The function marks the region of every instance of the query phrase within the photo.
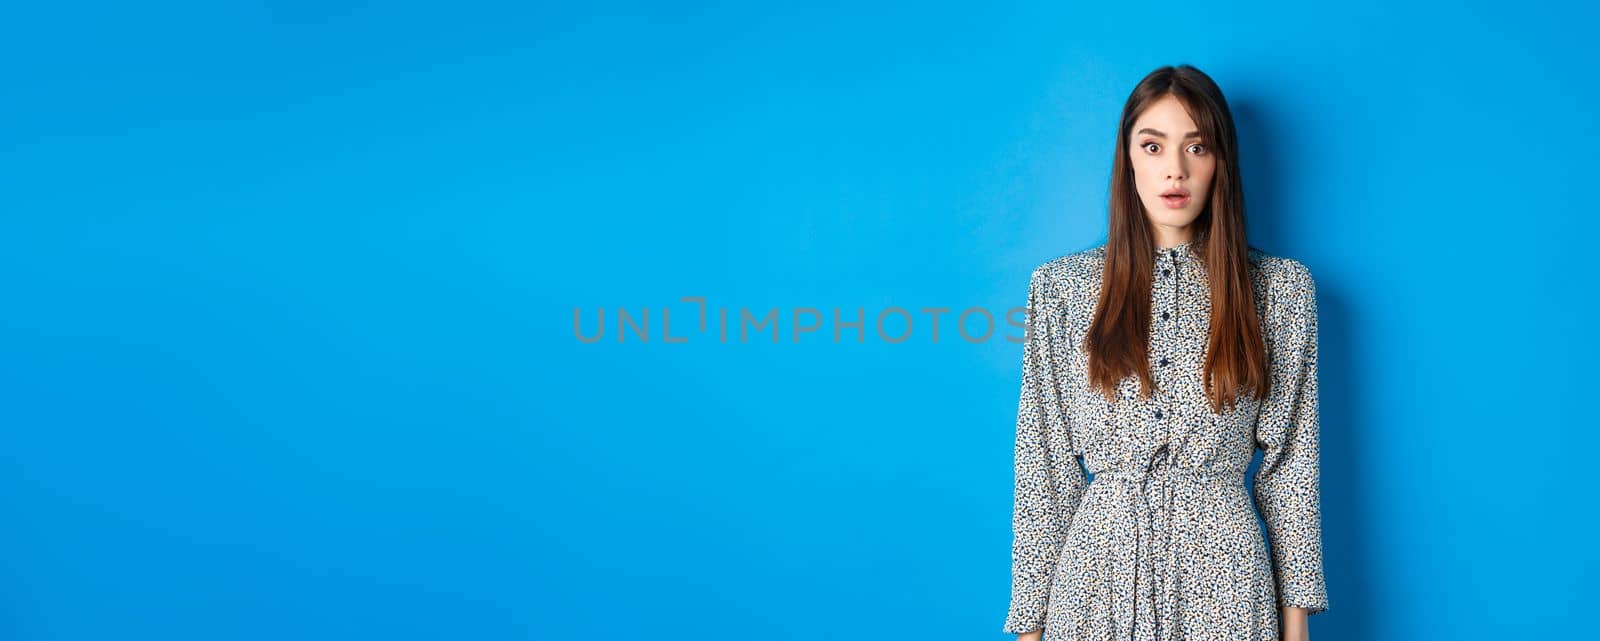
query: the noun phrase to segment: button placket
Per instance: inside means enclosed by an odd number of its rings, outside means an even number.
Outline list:
[[[1170,306],[1176,304],[1179,286],[1178,278],[1169,278],[1162,289],[1165,293],[1164,300],[1157,300],[1158,305],[1162,308],[1161,316],[1162,320],[1170,320],[1170,314],[1167,310]],[[1170,275],[1174,269],[1178,268],[1178,248],[1168,249],[1158,254],[1158,263],[1163,263],[1162,272],[1164,276]],[[1163,338],[1156,342],[1158,353],[1170,350],[1172,343],[1175,339],[1173,335],[1175,328],[1169,323],[1159,328],[1158,334]],[[1158,362],[1158,366],[1165,367],[1172,361],[1165,355],[1161,355]],[[1165,379],[1161,372],[1157,372],[1158,377]]]

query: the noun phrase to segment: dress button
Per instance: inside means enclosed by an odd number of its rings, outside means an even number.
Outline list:
[[[1161,410],[1157,409],[1154,413],[1154,418],[1159,419],[1163,418],[1163,413]]]
[[[1162,272],[1163,276],[1171,275],[1170,274],[1170,269],[1167,268],[1163,268]]]
[[[1163,320],[1169,319],[1170,315],[1167,311],[1163,311],[1161,316]]]
[[[1168,358],[1164,357],[1159,361],[1160,365],[1165,366],[1169,364],[1169,362]]]

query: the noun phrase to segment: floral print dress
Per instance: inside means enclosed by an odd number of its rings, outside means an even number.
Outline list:
[[[1263,400],[1244,395],[1221,415],[1212,410],[1201,380],[1210,321],[1211,297],[1205,267],[1191,242],[1155,251],[1149,355],[1156,389],[1149,399],[1140,398],[1137,376],[1122,379],[1115,403],[1087,385],[1087,357],[1080,348],[1100,293],[1105,245],[1058,257],[1035,268],[1030,280],[1020,399],[1016,424],[1011,596],[1004,632],[1024,633],[1043,629],[1044,641],[1279,641],[1279,606],[1302,606],[1316,614],[1328,609],[1321,544],[1316,300],[1314,279],[1304,264],[1249,248],[1250,277],[1269,360],[1270,391]],[[1258,447],[1265,453],[1249,488],[1244,475]]]

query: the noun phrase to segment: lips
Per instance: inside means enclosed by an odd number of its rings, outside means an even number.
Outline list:
[[[1190,194],[1188,190],[1180,186],[1174,186],[1160,193],[1159,197],[1167,208],[1172,209],[1178,209],[1185,208],[1188,204],[1190,200]]]

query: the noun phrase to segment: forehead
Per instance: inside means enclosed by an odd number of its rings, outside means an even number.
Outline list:
[[[1196,124],[1180,101],[1174,96],[1166,95],[1150,104],[1134,121],[1134,133],[1145,126],[1159,130],[1169,135],[1180,135],[1197,129]]]

